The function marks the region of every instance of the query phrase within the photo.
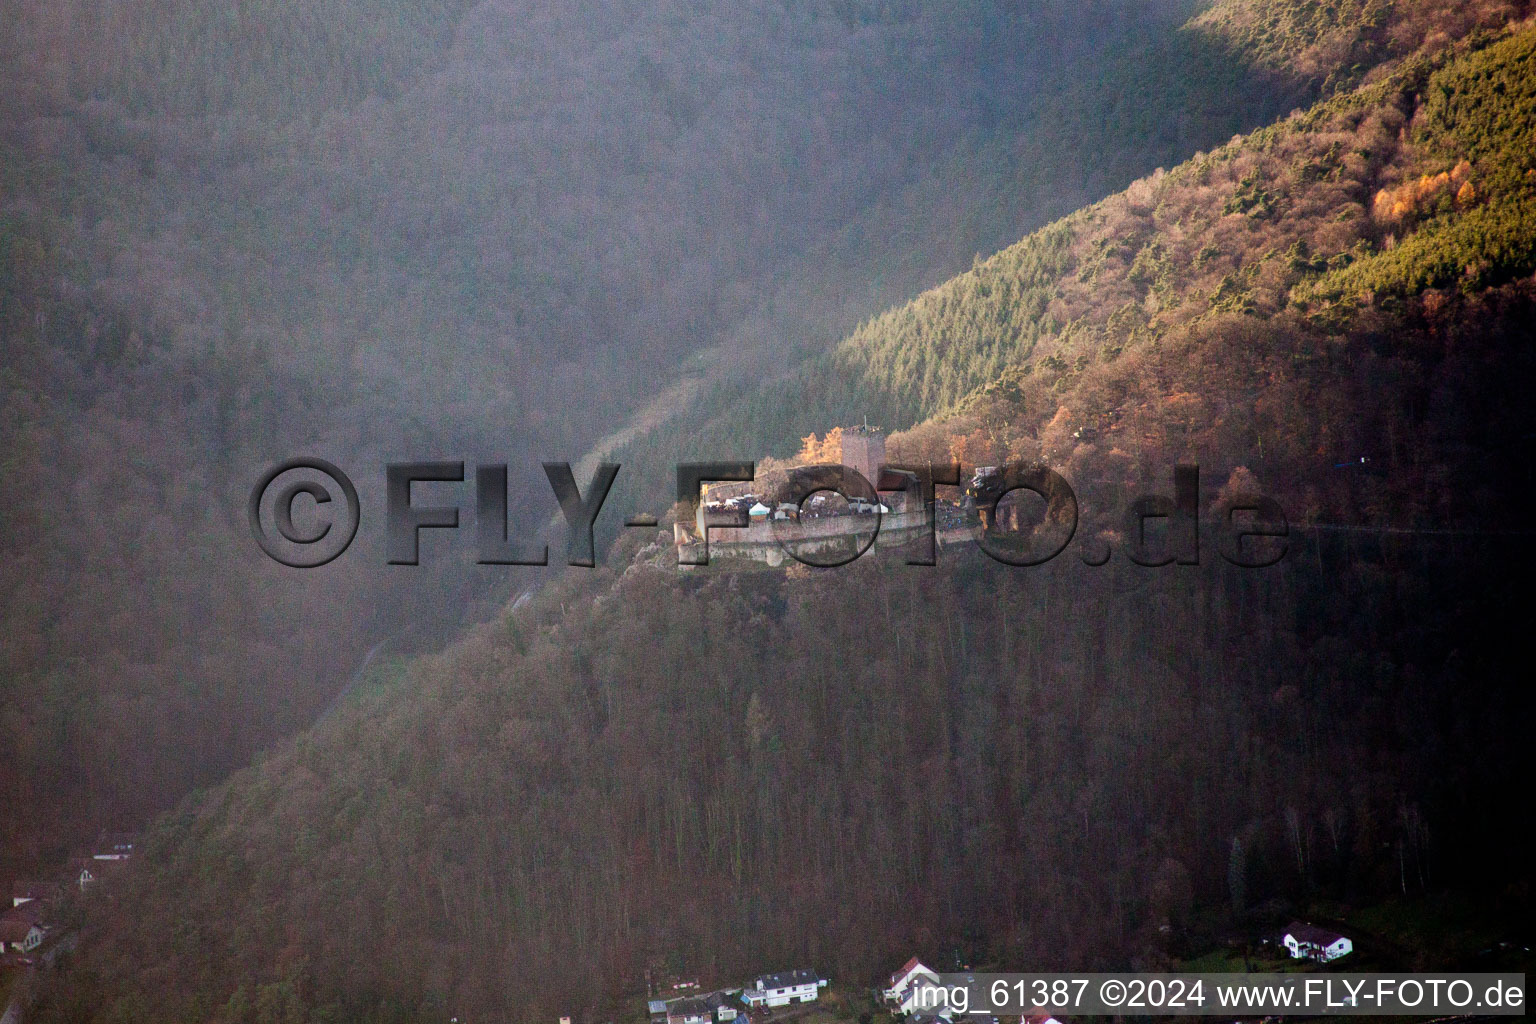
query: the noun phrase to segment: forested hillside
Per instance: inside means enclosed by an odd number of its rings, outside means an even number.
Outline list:
[[[326,696],[313,682],[333,669],[330,652],[313,643],[284,642],[293,618],[284,603],[305,608],[315,634],[350,650],[373,626],[325,597],[328,590],[359,600],[357,575],[281,580],[251,572],[214,575],[206,565],[243,563],[233,514],[248,483],[235,470],[254,421],[276,427],[287,444],[303,441],[277,425],[300,418],[314,394],[302,379],[280,379],[252,402],[248,420],[232,411],[246,368],[216,354],[177,352],[153,332],[83,294],[62,255],[34,223],[12,220],[0,227],[0,328],[6,338],[0,396],[3,473],[0,506],[0,724],[9,738],[0,751],[5,866],[49,863],[87,827],[141,821],[164,807],[167,798],[216,781],[248,760],[277,733],[307,724]]]
[[[1266,120],[1318,86],[1315,77],[1249,67],[1185,24],[1194,6],[1180,2],[1020,5],[990,3],[530,4],[515,2],[395,4],[48,3],[0,1],[0,262],[5,589],[0,595],[0,727],[22,740],[0,747],[0,782],[17,797],[0,804],[0,879],[45,868],[102,827],[131,827],[313,717],[379,640],[397,653],[429,649],[486,614],[528,579],[442,555],[417,573],[387,572],[379,549],[380,516],[366,513],[357,549],[306,580],[264,562],[241,519],[246,490],[269,464],[300,453],[330,457],[376,494],[385,460],[433,457],[508,461],[515,520],[538,523],[554,511],[538,461],[577,457],[671,385],[757,380],[822,349],[872,312],[965,268],[973,258],[1148,171]],[[1142,79],[1161,81],[1157,101],[1122,102]]]
[[[1337,292],[1365,268],[1398,265],[1435,246],[1440,255],[1436,271],[1401,283],[1414,292],[1441,287],[1466,264],[1478,264],[1469,291],[1527,275],[1529,220],[1511,206],[1529,201],[1518,178],[1522,140],[1510,130],[1476,148],[1496,184],[1473,182],[1474,199],[1459,203],[1443,184],[1474,148],[1425,118],[1406,136],[1429,74],[1451,57],[1455,39],[1485,41],[1480,26],[1500,25],[1526,10],[1519,5],[1372,4],[1363,23],[1354,5],[1263,5],[1268,32],[1252,28],[1253,5],[1218,4],[1191,25],[1222,28],[1215,38],[1246,38],[1237,25],[1261,36],[1260,64],[1300,53],[1313,76],[1367,75],[1349,62],[1356,53],[1395,54],[1371,70],[1371,84],[1282,122],[1251,139],[1217,147],[1174,170],[1140,180],[1128,191],[1063,218],[912,301],[871,317],[838,344],[812,356],[770,385],[708,395],[688,422],[673,433],[640,439],[629,452],[641,480],[657,475],[645,466],[651,452],[748,456],[764,447],[787,454],[803,435],[839,422],[867,421],[898,429],[962,410],[1012,424],[1012,431],[989,428],[975,461],[985,462],[1009,450],[1034,457],[1046,422],[1071,405],[1057,425],[1098,426],[1131,414],[1124,392],[1148,355],[1178,365],[1177,351],[1193,335],[1209,331],[1323,334],[1372,319]],[[1444,173],[1444,181],[1406,220],[1392,221],[1376,204],[1376,194],[1413,176]],[[1161,437],[1165,412],[1176,413],[1174,425],[1216,422],[1204,410],[1140,409]],[[1427,229],[1398,255],[1383,255],[1420,224]],[[1240,445],[1206,445],[1217,453],[1254,450],[1252,435]],[[1500,90],[1491,97],[1501,110],[1518,111]],[[1469,117],[1480,132],[1498,121]],[[1019,405],[1035,403],[1022,424]],[[1451,257],[1446,245],[1468,247]]]
[[[886,392],[891,407],[940,409],[938,418],[897,441],[907,455],[962,455],[974,463],[1041,457],[1087,480],[1122,483],[1183,458],[1225,473],[1243,463],[1305,519],[1390,526],[1518,525],[1519,481],[1495,468],[1528,445],[1529,428],[1505,387],[1528,372],[1531,355],[1516,341],[1536,266],[1536,35],[1528,31],[1464,57],[1452,48],[1417,57],[1380,81],[1158,176],[1037,235],[907,308],[868,323],[837,355],[856,372],[905,383],[907,394]]]
[[[1463,884],[1520,920],[1520,851],[1497,854],[1531,700],[1497,678],[1519,606],[1508,591],[1485,592],[1489,563],[1441,548],[1412,555],[1438,572],[1436,588],[1398,587],[1373,544],[1313,550],[1300,543],[1277,571],[1151,574],[1125,563],[1092,571],[1072,557],[1036,573],[949,550],[941,572],[860,563],[806,580],[770,573],[689,577],[649,566],[628,574],[598,606],[572,595],[511,617],[408,671],[219,791],[165,821],[59,985],[42,1021],[434,1021],[634,1014],[648,968],[670,965],[724,985],[770,963],[810,963],[855,985],[916,948],[964,949],[966,957],[1028,969],[1162,967],[1273,900],[1363,899]]]
[[[1268,570],[1087,564],[1072,551],[1042,570],[1014,569],[950,548],[932,570],[869,560],[833,571],[677,572],[668,553],[627,537],[591,577],[566,579],[436,655],[392,669],[333,717],[163,820],[41,1008],[42,1021],[425,1021],[607,1016],[660,963],[726,983],[766,964],[808,963],[862,985],[916,948],[961,949],[966,959],[1021,968],[1160,967],[1301,906],[1455,892],[1512,927],[1529,923],[1530,863],[1506,824],[1526,788],[1531,694],[1505,674],[1532,655],[1508,566],[1529,563],[1529,427],[1521,420],[1536,353],[1536,31],[1513,4],[1432,12],[1427,4],[1394,7],[1366,50],[1387,58],[1317,105],[1150,177],[1042,229],[905,305],[875,316],[791,375],[740,399],[719,391],[687,440],[715,458],[790,451],[791,438],[866,414],[896,428],[892,450],[912,459],[1043,459],[1067,474],[1085,504],[1085,533],[1120,546],[1116,509],[1133,493],[1167,489],[1175,461],[1199,462],[1208,502],[1223,490],[1258,490],[1279,499],[1295,525],[1287,558]],[[1253,24],[1237,3],[1211,16],[1234,41],[1262,37],[1270,54],[1335,52],[1314,21]],[[1412,967],[1449,966],[1447,945]]]

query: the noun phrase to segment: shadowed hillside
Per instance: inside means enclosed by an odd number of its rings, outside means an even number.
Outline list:
[[[1453,893],[1513,930],[1529,920],[1529,864],[1506,824],[1527,783],[1530,695],[1506,671],[1531,655],[1508,566],[1528,563],[1528,426],[1536,303],[1535,29],[1491,5],[1471,19],[1384,33],[1390,59],[1347,90],[1054,222],[909,303],[872,318],[804,366],[737,401],[716,392],[693,442],[715,457],[789,451],[792,437],[866,412],[897,428],[890,448],[910,460],[1045,460],[1070,478],[1084,505],[1084,535],[1124,549],[1120,510],[1130,494],[1167,489],[1175,461],[1199,462],[1209,507],[1220,492],[1256,490],[1279,499],[1295,526],[1281,564],[1252,572],[1211,557],[1196,567],[1087,566],[1076,548],[1041,570],[1009,569],[974,551],[947,551],[933,570],[870,560],[837,570],[677,571],[668,548],[622,539],[603,570],[565,578],[435,655],[390,668],[332,718],[162,820],[109,909],[88,916],[80,953],[42,1004],[41,1021],[427,1021],[631,1013],[652,965],[678,962],[722,984],[770,963],[812,963],[859,986],[917,946],[1025,968],[1164,968],[1298,907]],[[1466,966],[1442,948],[1405,967]]]
[[[879,309],[946,278],[1034,227],[1279,113],[1317,88],[1317,77],[1246,65],[1185,24],[1191,4],[812,3],[712,4],[211,4],[177,0],[104,4],[0,2],[0,184],[0,443],[5,453],[0,726],[23,740],[0,748],[3,879],[48,868],[101,828],[135,826],[312,718],[378,641],[403,654],[435,648],[528,584],[530,575],[469,565],[462,549],[409,574],[386,569],[378,515],[366,514],[356,549],[306,579],[264,561],[241,518],[248,487],[278,459],[318,453],[344,467],[375,495],[385,461],[431,457],[508,461],[513,520],[540,522],[554,510],[538,461],[579,456],[598,439],[651,419],[658,394],[718,394],[800,363]]]

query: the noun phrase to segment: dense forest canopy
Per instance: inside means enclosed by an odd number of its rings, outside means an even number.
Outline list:
[[[634,1009],[650,965],[670,962],[725,984],[764,963],[810,962],[837,978],[875,978],[915,948],[951,948],[1041,969],[1163,967],[1228,917],[1282,897],[1368,898],[1399,891],[1400,851],[1414,891],[1470,878],[1501,881],[1520,868],[1518,851],[1489,856],[1505,829],[1494,809],[1511,795],[1502,768],[1517,757],[1530,696],[1489,684],[1512,619],[1466,615],[1491,566],[1435,552],[1444,620],[1423,634],[1424,588],[1402,588],[1370,545],[1310,551],[1261,576],[1224,569],[1156,576],[1122,562],[1101,572],[1069,559],[1041,571],[1010,569],[975,553],[949,553],[941,571],[862,562],[809,581],[772,573],[685,575],[651,564],[624,574],[601,604],[528,606],[438,657],[422,661],[219,792],[167,820],[144,854],[150,867],[117,896],[132,909],[100,929],[47,1019],[262,1020],[243,1009],[259,998],[291,1000],[300,1019],[362,1021],[600,1016],[620,996]],[[165,954],[148,964],[133,951],[150,940]]]
[[[435,645],[527,585],[528,577],[446,563],[407,576],[385,573],[375,516],[349,559],[306,579],[274,571],[249,542],[239,515],[249,485],[276,459],[315,453],[365,475],[392,458],[487,458],[510,463],[514,520],[535,523],[554,512],[537,461],[578,456],[603,437],[631,438],[683,414],[677,437],[748,384],[799,364],[884,305],[944,278],[1038,224],[1273,116],[1322,87],[1323,78],[1234,61],[1220,37],[1184,23],[1194,8],[1160,0],[1123,4],[784,3],[689,5],[46,3],[4,0],[0,129],[4,487],[3,726],[22,740],[0,750],[0,775],[11,788],[0,865],[29,873],[102,827],[133,826],[315,716],[379,640],[401,653]],[[666,480],[680,447],[666,436],[622,476],[621,487]]]
[[[1514,42],[1450,69],[1452,32],[1486,42],[1476,28],[1512,13],[1505,5],[1460,8],[1428,22],[1424,5],[1402,5],[1405,23],[1389,22],[1383,32],[1427,41],[1409,60],[1378,65],[1366,85],[1221,147],[1053,223],[918,298],[868,319],[838,344],[808,358],[777,381],[701,409],[676,435],[636,440],[631,455],[643,461],[648,448],[727,451],[766,441],[780,452],[825,422],[868,420],[898,428],[927,425],[894,444],[903,455],[983,464],[1011,457],[1069,463],[1074,457],[1112,454],[1143,472],[1189,455],[1215,465],[1274,457],[1275,469],[1308,477],[1327,456],[1377,451],[1398,426],[1361,417],[1378,360],[1419,362],[1421,357],[1372,342],[1365,350],[1338,344],[1345,332],[1378,336],[1402,314],[1452,326],[1488,287],[1521,281],[1533,271],[1527,54]],[[1320,392],[1339,401],[1321,423],[1293,415],[1297,396]],[[1362,391],[1332,392],[1340,356],[1357,366]],[[1424,458],[1433,438],[1415,446],[1405,434],[1389,444],[1395,456]],[[1083,427],[1118,427],[1114,436],[1083,446],[1068,435]],[[1296,389],[1235,409],[1263,381]],[[1403,512],[1423,482],[1393,474]],[[1328,448],[1309,454],[1286,446],[1318,444],[1296,430],[1321,431]],[[1487,424],[1489,444],[1520,429],[1503,420]],[[1412,209],[1393,212],[1395,192],[1413,190]],[[1426,292],[1432,297],[1405,310],[1398,303]],[[1126,473],[1101,463],[1090,475]]]
[[[1210,147],[1046,226],[818,350],[809,336],[743,362],[782,375],[704,377],[687,409],[635,434],[623,458],[791,455],[801,437],[869,414],[893,429],[891,452],[912,461],[1044,460],[1067,475],[1084,503],[1083,535],[1123,550],[1126,495],[1166,487],[1175,462],[1199,463],[1206,501],[1254,489],[1279,499],[1293,523],[1289,556],[1274,568],[1090,566],[1074,552],[1039,570],[1014,569],[962,548],[927,570],[873,557],[839,570],[714,568],[679,573],[670,544],[625,536],[600,570],[556,579],[434,654],[385,663],[331,716],[159,821],[108,911],[85,914],[81,951],[40,1004],[41,1020],[424,1021],[610,1013],[661,962],[726,982],[766,963],[812,962],[837,975],[869,980],[916,948],[953,948],[978,961],[1049,967],[1165,967],[1291,907],[1461,891],[1508,922],[1529,920],[1529,864],[1505,825],[1529,780],[1530,695],[1505,674],[1531,654],[1507,567],[1530,559],[1519,510],[1532,498],[1522,398],[1531,389],[1536,295],[1535,30],[1516,3],[1256,5],[1220,3],[1179,33],[1115,53],[1113,66],[1158,80],[1169,52],[1205,32],[1213,69],[1243,52],[1261,75],[1295,66],[1291,88],[1327,94],[1261,130]],[[1039,109],[1096,110],[1093,90],[1048,89]],[[887,7],[839,22],[849,31],[906,23]],[[832,233],[806,244],[820,258],[858,235]],[[178,355],[200,373],[221,365],[218,351]]]
[[[1182,40],[1180,5],[821,4],[687,5],[32,3],[5,3],[2,213],[4,353],[4,726],[24,740],[0,752],[0,772],[13,789],[0,863],[28,872],[101,827],[134,825],[311,718],[379,639],[405,651],[437,643],[525,584],[483,569],[384,575],[374,517],[352,559],[306,581],[271,571],[243,534],[244,491],[269,463],[309,452],[369,474],[389,458],[490,457],[512,465],[513,516],[536,523],[553,511],[537,461],[578,455],[674,384],[687,393],[815,348],[862,316],[1078,202],[1052,186],[1110,173],[1105,188],[1267,115],[1270,100],[1257,84],[1235,108],[1192,85],[1188,126],[1149,133],[1146,119],[1107,129],[1077,150],[1038,146],[1031,131],[1060,113],[1046,98],[1081,67],[1143,68],[1143,39]],[[897,224],[929,224],[944,244],[921,242]],[[1014,190],[1019,174],[1043,187]]]
[[[1032,4],[863,0],[666,3],[41,3],[0,0],[0,332],[0,879],[47,869],[100,827],[145,827],[132,867],[60,914],[81,945],[36,991],[39,1022],[381,1022],[612,1017],[662,964],[726,983],[769,965],[812,964],[860,987],[919,948],[1023,967],[1167,968],[1298,908],[1457,894],[1503,928],[1529,923],[1529,859],[1509,840],[1507,809],[1528,794],[1530,695],[1507,680],[1531,655],[1510,566],[1529,563],[1530,436],[1523,405],[1536,378],[1536,31],[1524,0]],[[791,459],[804,437],[867,421],[887,427],[892,458],[969,466],[1041,460],[1067,477],[1082,503],[1078,545],[1044,569],[1013,569],[962,546],[924,570],[887,554],[835,570],[724,565],[681,573],[666,534],[613,533],[625,513],[665,508],[682,459]],[[594,451],[624,463],[595,571],[571,574],[486,568],[444,542],[416,570],[385,566],[380,515],[345,558],[314,572],[285,571],[255,550],[242,517],[251,483],[278,458],[313,453],[380,480],[385,461],[425,457],[510,462],[513,524],[539,524],[556,511],[537,462]],[[1237,492],[1273,496],[1294,530],[1279,566],[1133,566],[1125,557],[1128,496],[1167,489],[1174,464],[1199,464],[1204,513]],[[1402,966],[1445,966],[1461,949],[1450,941]]]

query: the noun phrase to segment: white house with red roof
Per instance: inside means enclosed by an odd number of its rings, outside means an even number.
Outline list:
[[[937,972],[925,966],[917,957],[913,957],[888,979],[888,985],[882,993],[887,1002],[891,1003],[896,1013],[931,1015],[948,1009],[945,989],[941,986]]]
[[[889,1001],[895,1001],[903,990],[909,986],[914,977],[920,974],[924,974],[936,980],[937,974],[922,964],[918,957],[914,956],[910,959],[896,972],[892,974],[888,980],[888,985],[883,991],[884,998]]]

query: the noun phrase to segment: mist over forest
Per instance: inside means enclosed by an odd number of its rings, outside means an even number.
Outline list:
[[[515,584],[504,571],[382,572],[377,549],[312,581],[273,571],[239,533],[243,492],[268,463],[310,450],[378,474],[391,458],[492,458],[509,463],[515,514],[537,523],[554,511],[537,462],[579,456],[670,387],[780,373],[869,314],[1114,185],[1258,121],[1273,101],[1256,86],[1246,107],[1203,96],[1181,126],[1147,105],[1117,123],[1059,126],[1056,112],[1118,102],[1085,68],[1135,67],[1157,49],[1199,52],[1177,5],[770,4],[697,11],[693,5],[282,5],[224,11],[203,4],[139,5],[8,4],[6,45],[7,529],[7,716],[21,743],[4,754],[17,785],[82,797],[40,811],[22,798],[14,826],[34,857],[162,809],[190,788],[214,780],[323,708],[368,648],[386,637],[410,651],[486,614]],[[192,749],[166,711],[194,723]]]
[[[1502,814],[1529,794],[1531,713],[1516,572],[1527,563],[1536,245],[1536,32],[1526,0],[1103,0],[774,0],[689,2],[0,0],[0,776],[0,884],[56,880],[108,832],[137,836],[122,870],[47,898],[48,965],[16,968],[28,1022],[637,1020],[652,977],[698,975],[716,988],[793,965],[830,973],[829,1013],[868,1024],[867,990],[912,954],[1012,969],[1169,969],[1225,956],[1238,967],[1289,916],[1356,926],[1377,969],[1466,967],[1478,950],[1529,946],[1529,867]],[[678,462],[838,463],[835,437],[873,425],[892,462],[963,466],[938,503],[974,531],[997,517],[1032,536],[1053,522],[989,507],[964,485],[977,467],[1045,463],[1069,480],[1079,500],[1075,546],[1043,569],[1008,568],[967,546],[922,569],[887,551],[838,570],[729,561],[684,572],[673,543]],[[1173,466],[1197,464],[1204,522],[1258,492],[1283,507],[1292,531],[1280,566],[1238,571],[1207,534],[1200,566],[1140,567],[1124,511],[1135,494],[1172,493]],[[262,472],[301,454],[345,468],[363,497],[357,543],[321,569],[280,566],[253,543],[246,504]],[[420,566],[386,564],[385,464],[464,460],[469,481],[416,493],[461,506],[458,532],[423,532]],[[623,464],[598,526],[598,568],[571,569],[542,461]],[[510,533],[550,544],[549,568],[475,564],[474,466],[507,463]],[[662,516],[656,530],[621,527],[637,511]]]

